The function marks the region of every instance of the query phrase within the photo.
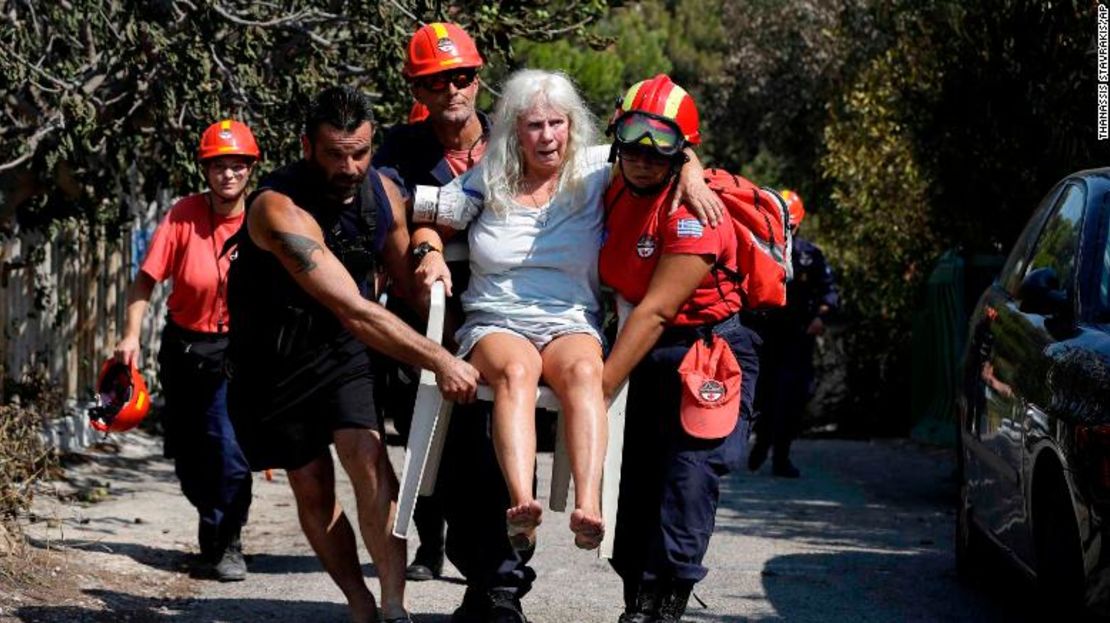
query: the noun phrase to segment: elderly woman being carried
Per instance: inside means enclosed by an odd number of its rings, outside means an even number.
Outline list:
[[[506,515],[508,537],[516,549],[531,549],[543,510],[532,494],[536,444],[534,411],[537,385],[542,378],[561,400],[566,424],[566,441],[575,487],[575,507],[569,522],[578,548],[596,549],[605,533],[600,510],[600,480],[607,439],[606,404],[602,390],[603,346],[598,264],[604,220],[603,195],[612,175],[608,146],[595,146],[596,123],[569,79],[562,73],[522,69],[508,78],[496,109],[487,152],[479,165],[435,192],[433,201],[422,201],[418,189],[414,220],[435,221],[444,235],[467,228],[471,279],[461,298],[466,319],[456,334],[460,357],[468,357],[494,391],[493,440],[511,499]],[[450,275],[440,254],[417,269],[417,277],[427,288],[438,279],[446,282],[450,294]],[[683,185],[710,194],[701,181],[701,169],[695,162]]]

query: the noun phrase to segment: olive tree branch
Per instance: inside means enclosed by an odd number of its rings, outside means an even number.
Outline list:
[[[54,116],[44,125],[35,132],[27,141],[28,148],[25,154],[6,163],[0,164],[0,172],[6,171],[19,166],[31,158],[34,154],[37,148],[38,144],[45,136],[58,129],[64,128],[64,119],[60,113]]]

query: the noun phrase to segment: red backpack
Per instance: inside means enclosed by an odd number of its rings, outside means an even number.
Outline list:
[[[717,266],[727,275],[740,283],[746,309],[764,309],[784,306],[786,302],[786,284],[792,277],[792,238],[789,225],[789,212],[785,201],[775,190],[758,187],[747,179],[720,169],[709,169],[704,173],[708,187],[719,195],[727,208],[737,235],[738,245],[738,273],[723,266]]]

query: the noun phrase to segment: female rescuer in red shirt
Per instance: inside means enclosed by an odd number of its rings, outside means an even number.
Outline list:
[[[165,401],[165,455],[173,460],[183,493],[199,513],[198,538],[202,560],[221,581],[244,580],[247,571],[241,550],[240,529],[245,522],[251,498],[251,473],[228,418],[223,360],[228,341],[227,274],[231,258],[222,252],[224,244],[242,225],[247,185],[261,153],[249,128],[239,121],[223,120],[208,127],[201,137],[196,158],[209,190],[182,198],[172,207],[154,233],[142,265],[129,290],[124,334],[115,349],[115,360],[128,365],[140,363],[140,327],[155,284],[169,278],[173,282],[159,354],[159,377]]]
[[[737,314],[741,307],[740,285],[718,267],[737,271],[737,236],[727,216],[718,228],[704,227],[685,205],[670,213],[670,196],[677,172],[685,160],[682,148],[700,143],[697,108],[691,96],[663,74],[629,88],[620,104],[610,131],[614,135],[613,152],[619,174],[615,175],[606,195],[606,237],[601,250],[599,266],[601,280],[634,306],[605,363],[602,383],[607,399],[630,376],[613,566],[624,582],[625,610],[621,622],[680,621],[693,585],[708,573],[702,562],[714,524],[721,477],[742,464],[758,365],[759,336],[741,324]]]

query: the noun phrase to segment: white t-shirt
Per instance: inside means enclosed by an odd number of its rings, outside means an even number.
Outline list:
[[[609,146],[597,146],[586,149],[575,173],[578,184],[574,190],[562,189],[545,205],[538,208],[512,202],[497,211],[481,205],[487,191],[482,180],[483,162],[443,188],[445,193],[465,193],[470,207],[460,221],[469,223],[468,233],[471,275],[468,289],[460,297],[467,320],[457,335],[463,354],[474,344],[468,339],[476,328],[485,325],[521,327],[533,324],[543,332],[560,332],[560,328],[588,327],[599,333],[601,318],[598,261],[604,222],[603,196],[610,180]]]

